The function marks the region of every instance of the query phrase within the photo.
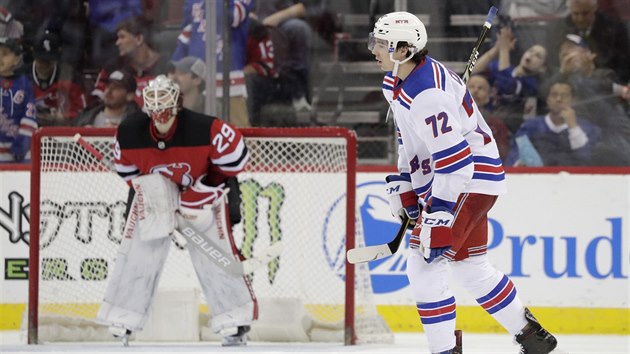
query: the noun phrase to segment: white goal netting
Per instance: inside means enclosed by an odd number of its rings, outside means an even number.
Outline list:
[[[278,130],[268,136],[255,129],[244,132],[251,157],[245,172],[239,175],[242,203],[241,207],[242,221],[233,228],[237,245],[246,259],[280,239],[285,247],[282,254],[251,275],[252,284],[259,303],[259,321],[252,327],[251,338],[261,340],[296,341],[345,341],[354,332],[358,343],[392,341],[392,335],[376,311],[367,265],[356,267],[351,291],[346,293],[346,223],[355,221],[346,214],[348,189],[348,173],[354,173],[354,165],[349,163],[347,138],[339,134],[323,137],[320,129]],[[38,297],[28,305],[37,306],[38,326],[29,325],[30,337],[35,333],[38,341],[75,340],[102,340],[110,338],[105,328],[93,322],[115,263],[116,251],[121,239],[128,189],[127,184],[111,170],[113,136],[94,129],[85,131],[84,138],[105,157],[102,161],[73,140],[74,133],[54,130],[40,132],[39,154],[35,148],[34,184],[39,180],[38,213],[31,218],[39,227],[39,238],[31,236],[32,243],[39,251]],[[194,333],[185,340],[205,340],[213,337],[206,325],[210,317],[187,252],[173,245],[164,268],[151,320],[143,332],[137,334],[138,340],[164,340],[174,333],[178,314],[184,317],[181,321],[190,322]],[[362,244],[361,227],[356,225],[356,244]],[[350,331],[344,321],[352,317]],[[172,314],[165,312],[168,308],[179,309]],[[193,315],[182,315],[192,308]]]

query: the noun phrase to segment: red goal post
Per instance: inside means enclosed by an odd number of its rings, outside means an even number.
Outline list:
[[[338,338],[346,344],[391,340],[391,335],[376,311],[372,297],[369,271],[366,265],[350,265],[345,260],[345,251],[362,243],[362,232],[355,230],[355,204],[357,145],[355,133],[345,128],[317,127],[313,128],[241,128],[251,156],[244,172],[240,174],[243,221],[234,228],[236,242],[246,259],[273,241],[283,240],[284,252],[252,275],[252,281],[260,306],[260,331],[252,330],[254,337],[264,341],[266,311],[279,311],[271,305],[284,301],[298,301],[309,324],[300,338],[312,340]],[[54,336],[67,321],[72,326],[96,326],[93,321],[115,260],[115,255],[124,220],[127,186],[112,170],[114,129],[50,127],[37,130],[33,138],[32,153],[30,239],[30,273],[29,282],[28,343],[57,340]],[[172,248],[160,281],[160,287],[198,286],[195,279],[181,279],[190,267],[186,251]],[[102,162],[73,139],[77,132],[105,157]]]

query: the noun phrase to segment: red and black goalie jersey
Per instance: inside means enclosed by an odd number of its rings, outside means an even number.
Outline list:
[[[243,170],[249,156],[242,134],[231,125],[215,117],[206,116],[183,108],[179,113],[171,135],[160,139],[155,133],[152,121],[145,113],[140,112],[125,119],[117,129],[115,145],[115,169],[127,182],[140,175],[155,173],[162,173],[183,187],[189,186],[200,176],[207,173],[205,184],[217,185],[223,182],[229,177],[234,176]]]

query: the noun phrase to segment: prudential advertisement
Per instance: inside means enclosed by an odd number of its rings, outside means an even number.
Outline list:
[[[492,264],[511,278],[517,285],[524,301],[539,306],[561,306],[623,308],[628,306],[628,255],[629,177],[620,175],[512,174],[508,176],[509,193],[500,197],[489,214],[488,233],[488,254]],[[360,174],[357,183],[357,199],[366,245],[386,243],[392,239],[400,224],[391,216],[385,193],[385,182],[374,174]],[[370,263],[372,284],[378,303],[395,304],[407,303],[411,300],[406,290],[408,284],[405,273],[407,252],[413,252],[408,247],[408,234],[404,249],[391,257]],[[458,295],[458,305],[475,305],[474,299],[470,297],[452,281]]]

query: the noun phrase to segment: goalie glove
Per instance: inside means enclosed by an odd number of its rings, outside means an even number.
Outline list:
[[[427,263],[430,263],[442,255],[450,249],[453,243],[452,227],[454,222],[454,216],[450,213],[446,211],[438,211],[430,213],[425,210],[422,213],[422,221],[420,227],[416,227],[412,233],[412,237],[418,237],[421,245],[420,249]]]
[[[212,205],[217,200],[221,198],[228,191],[221,185],[214,187],[206,185],[203,182],[205,175],[200,176],[192,186],[180,193],[180,210],[202,210],[206,206]]]
[[[388,197],[390,209],[393,216],[402,220],[402,216],[405,214],[411,219],[410,228],[413,228],[420,214],[421,208],[418,203],[418,197],[412,188],[410,176],[406,173],[401,175],[390,175],[386,177],[386,190]]]

